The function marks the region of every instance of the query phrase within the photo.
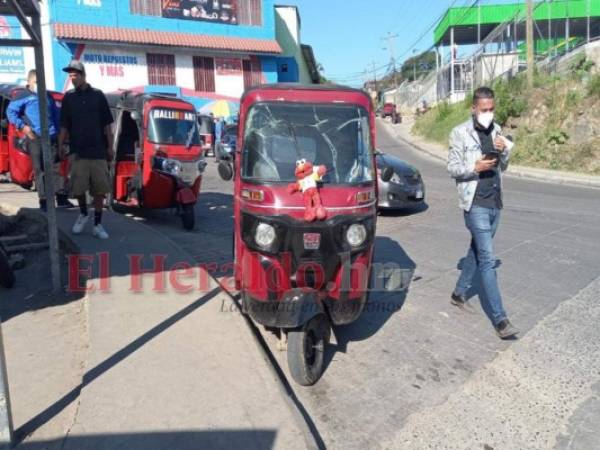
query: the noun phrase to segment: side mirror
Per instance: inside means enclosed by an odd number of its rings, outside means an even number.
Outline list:
[[[140,116],[139,112],[135,111],[132,111],[130,115],[130,116],[134,121],[138,122],[140,118]]]
[[[381,170],[381,180],[384,182],[389,182],[394,174],[394,171],[392,167],[388,166],[387,166]]]
[[[220,161],[218,167],[218,171],[221,178],[225,181],[230,181],[233,177],[233,173],[234,173],[232,164],[228,161]]]

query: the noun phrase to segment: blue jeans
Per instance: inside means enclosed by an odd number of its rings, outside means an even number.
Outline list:
[[[465,224],[471,233],[472,238],[469,250],[466,257],[463,261],[461,274],[456,285],[455,294],[465,296],[467,291],[471,286],[473,278],[478,270],[481,278],[484,295],[480,297],[483,307],[493,324],[497,325],[500,321],[506,318],[498,285],[495,267],[496,261],[494,254],[493,241],[500,219],[500,209],[490,209],[473,205],[470,211],[464,213]]]

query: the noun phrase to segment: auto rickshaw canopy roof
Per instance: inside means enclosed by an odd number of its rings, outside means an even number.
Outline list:
[[[145,93],[129,91],[124,91],[120,92],[115,92],[107,93],[106,97],[110,108],[117,108],[119,107],[130,110],[137,110],[142,111],[146,102],[154,100],[171,101],[188,105],[195,111],[192,104],[174,95],[154,93]]]
[[[333,84],[326,84],[306,85],[294,83],[274,83],[259,85],[248,89],[242,96],[240,103],[243,104],[250,98],[254,101],[259,101],[265,97],[270,97],[269,93],[273,93],[278,95],[277,100],[310,102],[313,98],[310,93],[313,93],[315,102],[322,102],[329,103],[344,102],[346,98],[354,96],[363,100],[359,103],[363,103],[371,108],[372,105],[370,97],[364,91],[346,86]]]
[[[0,97],[9,98],[9,99],[13,99],[14,93],[16,91],[25,89],[25,87],[21,85],[9,83],[5,83],[7,84],[0,84]]]

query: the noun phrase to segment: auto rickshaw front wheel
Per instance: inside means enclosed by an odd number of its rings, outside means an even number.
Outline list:
[[[195,221],[194,204],[182,204],[181,207],[181,213],[180,211],[182,223],[184,229],[190,231],[194,229]]]
[[[10,262],[9,255],[0,243],[0,286],[7,288],[12,288],[15,282],[15,277],[11,267]]]
[[[288,366],[293,379],[299,384],[303,386],[310,386],[317,382],[321,376],[323,371],[325,348],[329,341],[331,331],[329,321],[325,314],[318,314],[311,319],[300,328],[288,332],[287,352]]]

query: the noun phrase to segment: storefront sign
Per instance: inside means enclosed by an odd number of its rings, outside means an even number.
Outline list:
[[[242,63],[241,59],[237,58],[216,58],[215,61],[216,65],[216,69],[217,75],[224,76],[237,76],[242,75]]]
[[[98,68],[102,77],[110,77],[123,78],[125,75],[125,65],[138,65],[138,59],[136,56],[90,53],[85,53],[83,56],[83,62],[86,64],[98,64]]]
[[[18,47],[0,47],[0,73],[24,73],[25,71],[24,52],[22,48]],[[21,30],[19,22],[15,17],[9,16],[8,17],[0,16],[0,38],[9,39],[21,39]]]
[[[162,16],[168,18],[207,21],[236,25],[238,24],[237,9],[237,0],[163,0]]]

